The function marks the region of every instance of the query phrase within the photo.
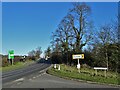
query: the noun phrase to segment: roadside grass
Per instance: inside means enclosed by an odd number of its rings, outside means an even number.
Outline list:
[[[84,68],[86,67],[81,68],[80,73],[78,71],[76,67],[69,66],[62,64],[61,65],[61,70],[55,69],[53,67],[47,70],[47,73],[57,76],[64,78],[71,79],[76,79],[74,80],[78,79],[76,80],[89,81],[104,84],[102,83],[106,84],[104,83],[109,84],[119,85],[120,84],[118,78],[119,80],[119,75],[117,73],[108,71],[107,73],[107,77],[104,76],[104,71],[98,71],[98,73],[99,74],[95,75],[95,70],[90,68]]]
[[[0,71],[4,72],[13,70],[23,68],[35,62],[35,61],[30,60],[26,60],[26,62],[18,62],[13,65],[9,65],[4,67],[0,67]]]

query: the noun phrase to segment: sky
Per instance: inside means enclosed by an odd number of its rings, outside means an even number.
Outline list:
[[[16,56],[17,55],[27,55],[28,52],[35,49],[39,46],[41,46],[43,53],[50,44],[52,32],[54,32],[62,18],[66,15],[69,9],[72,8],[72,3],[68,2],[64,3],[66,2],[36,2],[38,3],[30,2],[22,2],[16,3],[18,2],[8,3],[4,3],[6,2],[2,3],[2,54],[7,54],[9,50],[14,50]],[[105,3],[97,3],[90,2],[92,3],[87,3],[91,8],[92,9],[91,18],[93,21],[95,26],[98,27],[103,24],[108,22],[108,23],[117,16],[118,12],[118,3],[109,3],[111,2]]]

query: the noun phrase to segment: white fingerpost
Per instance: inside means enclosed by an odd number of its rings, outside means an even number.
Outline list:
[[[56,69],[56,64],[54,64],[54,68]]]
[[[60,70],[60,64],[58,67],[58,70]]]

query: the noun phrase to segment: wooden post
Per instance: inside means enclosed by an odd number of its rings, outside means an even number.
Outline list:
[[[95,71],[95,72],[97,76],[97,68]]]
[[[106,78],[107,75],[106,74],[106,69],[104,73]]]
[[[78,69],[79,74],[80,73],[80,69]]]

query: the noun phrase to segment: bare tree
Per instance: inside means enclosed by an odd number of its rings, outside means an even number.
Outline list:
[[[35,50],[33,50],[29,52],[28,55],[30,58],[30,59],[34,59],[35,61],[35,57],[36,53],[35,55]]]
[[[70,22],[71,25],[75,35],[76,40],[75,44],[76,46],[76,50],[77,52],[82,49],[83,45],[84,46],[91,40],[92,36],[92,31],[91,33],[92,27],[92,23],[89,18],[89,16],[91,12],[91,8],[84,3],[80,4],[81,3],[74,3],[73,6],[75,6],[71,9],[70,10],[70,11],[67,16],[69,18]]]
[[[36,60],[34,59],[39,59],[42,52],[41,47],[37,47],[36,50],[33,50],[28,53],[28,55],[30,58]]]
[[[49,46],[45,52],[45,56],[48,57],[46,56],[50,57],[51,55],[51,48]]]
[[[41,54],[42,54],[42,52],[41,47],[37,47],[35,53],[36,58],[39,59]]]
[[[100,31],[98,33],[98,41],[100,42],[97,42],[101,44],[103,49],[105,53],[106,63],[107,68],[109,68],[109,54],[108,56],[109,48],[110,44],[114,44],[115,35],[114,37],[115,33],[114,35],[113,25],[109,24],[106,24],[100,27]]]

